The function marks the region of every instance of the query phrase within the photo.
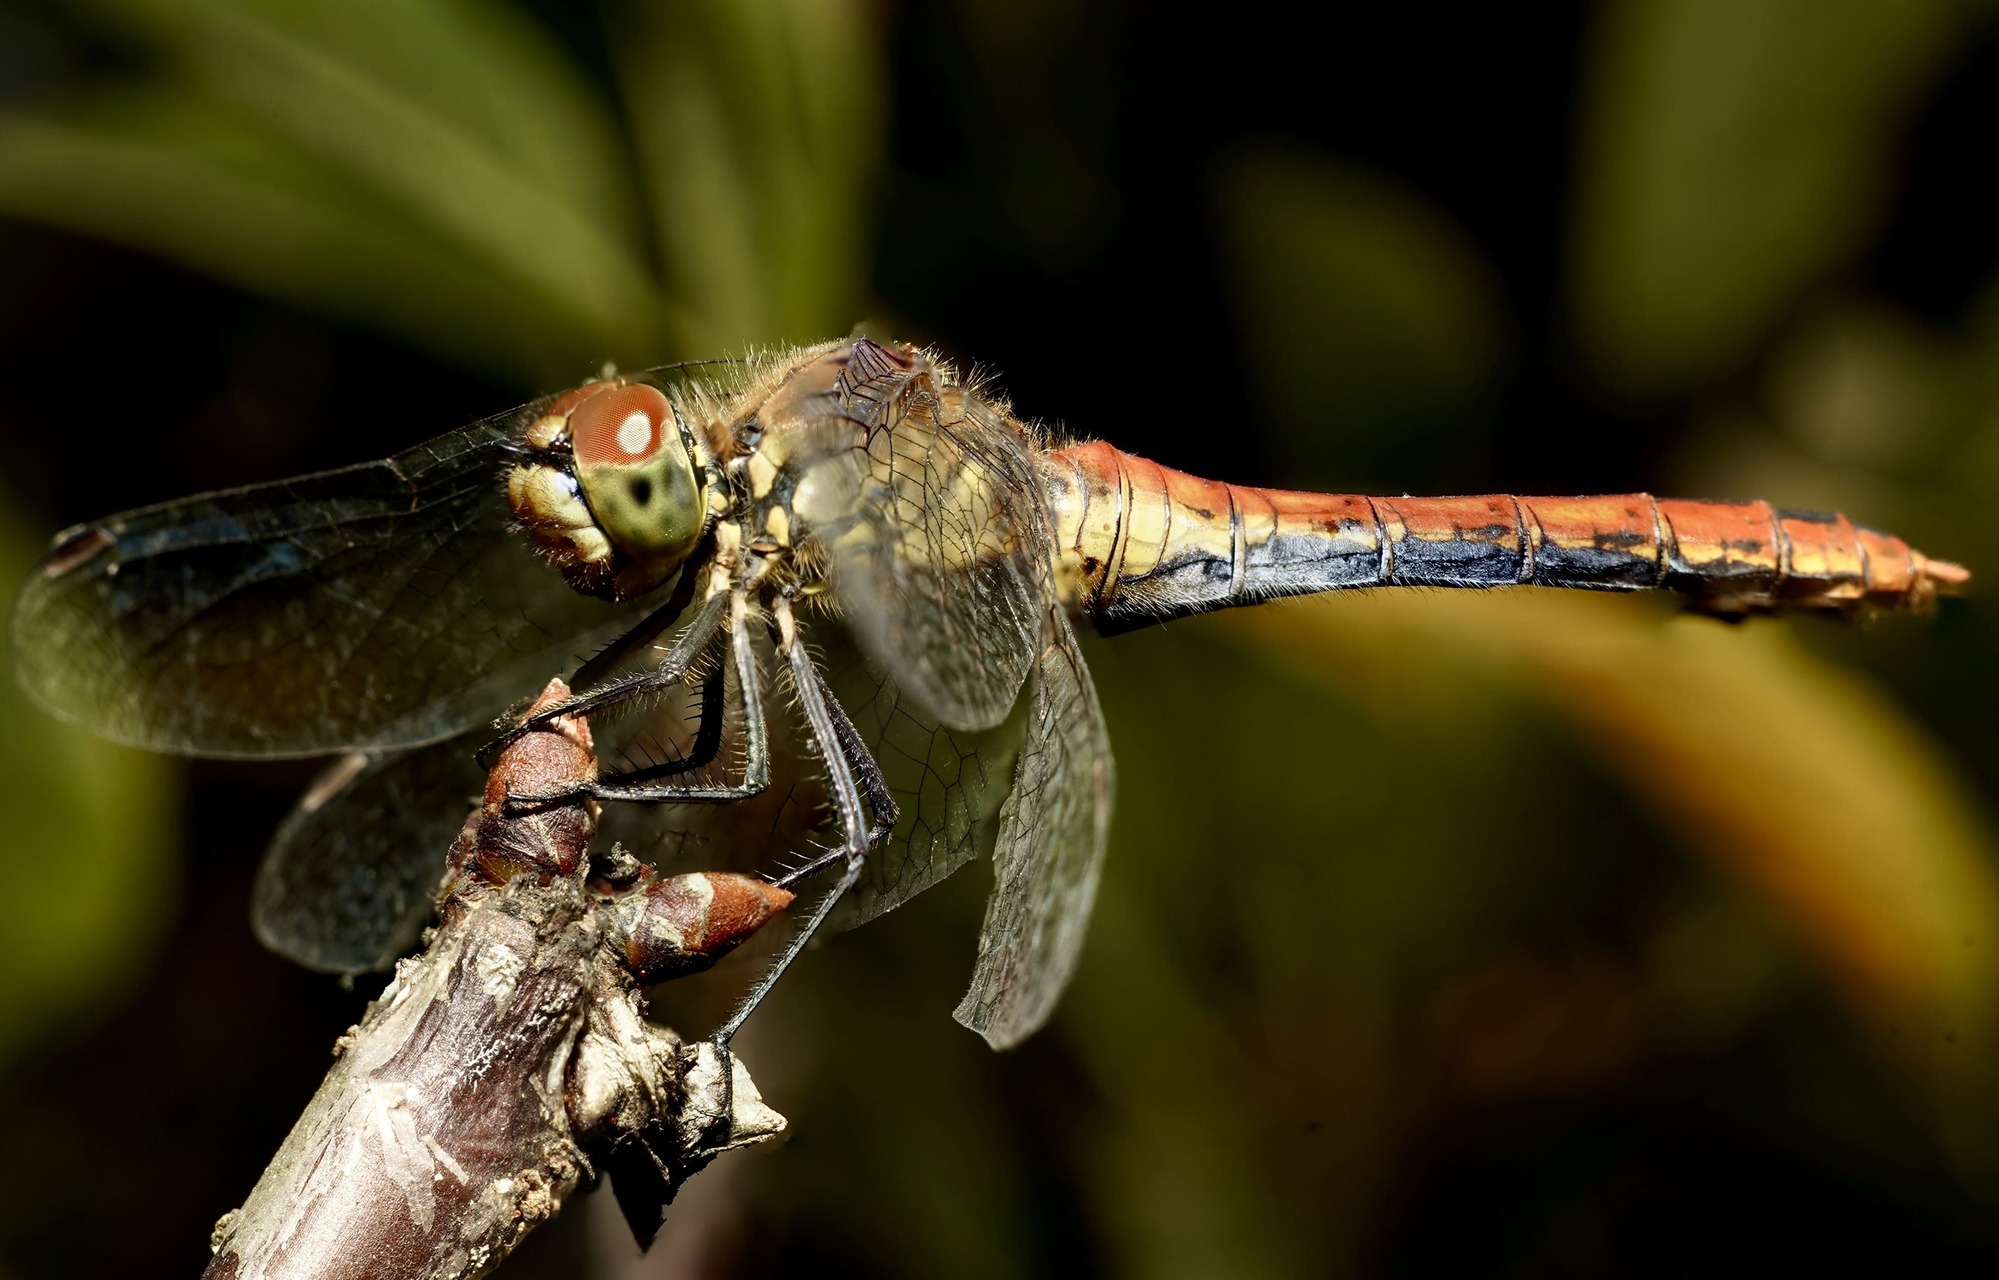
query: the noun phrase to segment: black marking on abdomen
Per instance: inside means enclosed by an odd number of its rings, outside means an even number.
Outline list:
[[[1579,548],[1544,543],[1539,551],[1533,582],[1540,585],[1600,587],[1604,589],[1622,590],[1652,587],[1657,582],[1658,566],[1654,560],[1633,555],[1624,550],[1598,546]]]
[[[1432,541],[1406,536],[1396,545],[1394,583],[1414,585],[1518,585],[1524,557],[1520,550],[1497,542],[1465,540]]]

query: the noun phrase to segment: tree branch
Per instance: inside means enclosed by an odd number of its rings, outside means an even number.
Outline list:
[[[229,1280],[354,1277],[430,1280],[485,1275],[576,1189],[607,1169],[641,1244],[649,1243],[675,1190],[718,1153],[781,1133],[785,1121],[764,1105],[740,1062],[725,1076],[721,1054],[645,1021],[642,983],[705,968],[790,902],[789,893],[751,878],[721,874],[654,879],[648,870],[627,871],[622,883],[586,879],[594,810],[581,798],[523,809],[508,796],[562,794],[596,775],[587,724],[565,718],[511,742],[489,776],[486,797],[454,842],[441,901],[441,921],[422,956],[402,962],[393,981],[336,1047],[337,1061],[243,1206],[218,1223],[206,1277]],[[535,706],[568,696],[555,680]]]

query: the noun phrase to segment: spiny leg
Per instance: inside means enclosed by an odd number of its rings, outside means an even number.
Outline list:
[[[749,638],[750,608],[747,589],[740,587],[731,596],[730,623],[725,644],[736,668],[739,697],[743,704],[743,776],[739,783],[702,786],[651,783],[645,780],[651,771],[603,777],[583,789],[592,798],[647,803],[723,803],[755,797],[768,788],[771,768],[770,748],[757,657]],[[696,742],[697,754],[709,740],[719,749],[721,730],[718,716],[712,726],[704,708],[703,725]]]
[[[641,803],[724,803],[758,796],[768,787],[771,767],[768,735],[756,655],[748,637],[750,608],[747,589],[739,586],[729,598],[731,616],[725,646],[733,655],[739,694],[743,701],[744,772],[739,783],[684,785],[648,781],[662,773],[678,772],[691,764],[610,776],[563,791],[510,797],[510,804],[529,807],[574,801],[578,796]],[[719,749],[721,705],[704,700],[703,725],[697,738],[696,754],[709,742]]]
[[[883,773],[838,698],[828,695],[825,701],[842,749],[866,798],[872,817],[867,839],[870,854],[890,836],[899,820],[900,810]],[[837,847],[803,864],[773,882],[782,887],[790,888],[844,859],[845,853]]]
[[[867,800],[873,819],[868,838],[870,853],[891,834],[900,818],[899,807],[882,771],[839,700],[829,693],[826,700],[838,737]]]
[[[626,703],[684,680],[719,633],[728,598],[720,594],[711,595],[678,634],[659,665],[603,684],[547,707],[487,743],[477,755],[482,767],[490,768],[500,751],[527,733],[543,728],[560,716],[582,715]]]
[[[856,885],[870,850],[878,838],[865,822],[855,760],[850,758],[850,751],[864,763],[859,771],[879,778],[878,768],[849,723],[844,737],[839,726],[845,719],[798,636],[789,598],[780,594],[773,606],[780,648],[794,678],[799,701],[820,754],[842,841],[837,849],[818,865],[845,862],[844,872],[731,1015],[709,1037],[726,1058],[728,1043],[822,926],[836,905]],[[886,783],[878,783],[881,795],[888,795]],[[871,800],[877,784],[869,786]]]
[[[719,669],[708,678],[701,681],[695,738],[685,752],[644,766],[620,770],[599,778],[628,783],[681,775],[711,764],[720,753],[726,716],[726,680]]]
[[[579,666],[567,682],[572,689],[589,689],[639,649],[650,644],[684,615],[693,600],[693,594],[698,574],[683,571],[666,601],[640,621]]]

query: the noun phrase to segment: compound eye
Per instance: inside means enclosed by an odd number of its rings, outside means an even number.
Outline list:
[[[583,467],[640,465],[653,457],[667,437],[672,414],[665,395],[651,386],[629,385],[599,391],[576,407],[570,415],[570,435],[575,459]]]

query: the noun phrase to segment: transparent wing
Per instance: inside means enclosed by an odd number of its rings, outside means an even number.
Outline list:
[[[947,729],[916,700],[854,653],[844,656],[838,637],[816,647],[831,688],[879,766],[899,808],[899,820],[892,836],[871,854],[859,882],[830,920],[832,928],[854,927],[895,908],[992,850],[999,811],[1021,742],[1023,716],[1018,712],[991,728],[975,731]]]
[[[1005,720],[1032,665],[1049,590],[1046,562],[1050,546],[1032,466],[1032,442],[996,408],[941,375],[870,343],[856,342],[837,389],[849,413],[867,426],[865,451],[842,453],[816,463],[800,486],[799,513],[830,551],[840,604],[862,645],[908,696],[948,728],[977,731]]]
[[[511,529],[502,472],[524,410],[459,430],[383,461],[136,510],[64,534],[18,596],[12,620],[12,649],[23,685],[52,711],[116,739],[158,750],[200,755],[272,757],[421,744],[474,725],[611,636],[646,602],[615,605],[574,593]]]
[[[1106,729],[1089,674],[1067,618],[1056,612],[1029,684],[1026,731],[1011,790],[1001,810],[994,852],[995,886],[989,901],[972,982],[953,1016],[1000,1050],[1019,1043],[1045,1023],[1072,975],[1087,930],[1106,843],[1114,775]]]
[[[949,730],[869,663],[842,626],[821,620],[807,623],[806,638],[833,692],[877,762],[901,812],[894,833],[872,853],[860,882],[829,923],[834,930],[853,927],[899,906],[989,850],[1020,738],[1020,716],[981,732]],[[606,806],[602,832],[664,870],[726,868],[775,876],[832,843],[832,820],[821,769],[789,691],[777,678],[766,678],[765,701],[772,755],[771,787],[760,796],[719,806]],[[692,714],[666,715],[654,710],[637,732],[605,727],[606,767],[646,767],[650,761],[684,759],[692,735]],[[731,679],[724,703],[729,710],[723,740],[730,745],[714,763],[684,777],[709,784],[741,777],[738,699]],[[764,637],[756,638],[763,670],[772,677],[782,668]]]
[[[431,918],[449,847],[483,792],[486,778],[475,757],[492,732],[481,728],[414,750],[345,756],[323,772],[280,826],[261,864],[252,895],[252,927],[266,947],[312,969],[349,974],[387,968],[412,949]],[[644,711],[597,737],[606,763],[655,765],[684,754],[694,741],[697,691],[682,686],[653,701]],[[638,833],[653,841],[678,811],[618,806],[612,817],[644,817]]]
[[[614,604],[577,594],[513,530],[503,482],[524,429],[550,403],[547,397],[376,462],[139,509],[61,534],[14,604],[10,644],[22,684],[52,711],[117,740],[179,754],[262,758],[419,745],[470,728],[608,643],[658,598]],[[751,360],[714,360],[672,365],[638,374],[675,398],[728,396],[755,373]]]
[[[487,734],[475,732],[412,751],[346,758],[330,767],[281,826],[260,869],[252,903],[254,929],[269,948],[311,968],[348,974],[387,967],[412,948],[431,914],[448,847],[484,784],[473,755]],[[873,672],[839,625],[817,625],[808,633],[836,692],[880,763],[901,810],[897,829],[871,859],[861,883],[835,916],[832,928],[852,927],[905,902],[990,849],[1020,736],[1020,717],[980,734],[945,730]],[[773,754],[771,787],[758,797],[725,805],[605,805],[596,844],[603,849],[615,841],[663,870],[726,869],[777,874],[828,842],[831,821],[818,760],[808,751],[787,690],[768,680],[765,701]],[[605,770],[670,770],[683,781],[706,785],[740,778],[741,713],[732,680],[725,690],[723,748],[712,761],[686,768],[698,740],[700,690],[678,687],[630,715],[593,717],[592,729]],[[780,667],[759,637],[764,671]]]
[[[472,734],[403,753],[346,756],[321,775],[279,829],[257,875],[252,894],[252,926],[265,947],[312,969],[348,974],[386,968],[412,950],[432,915],[451,843],[483,788],[483,775],[473,755],[485,734]]]

